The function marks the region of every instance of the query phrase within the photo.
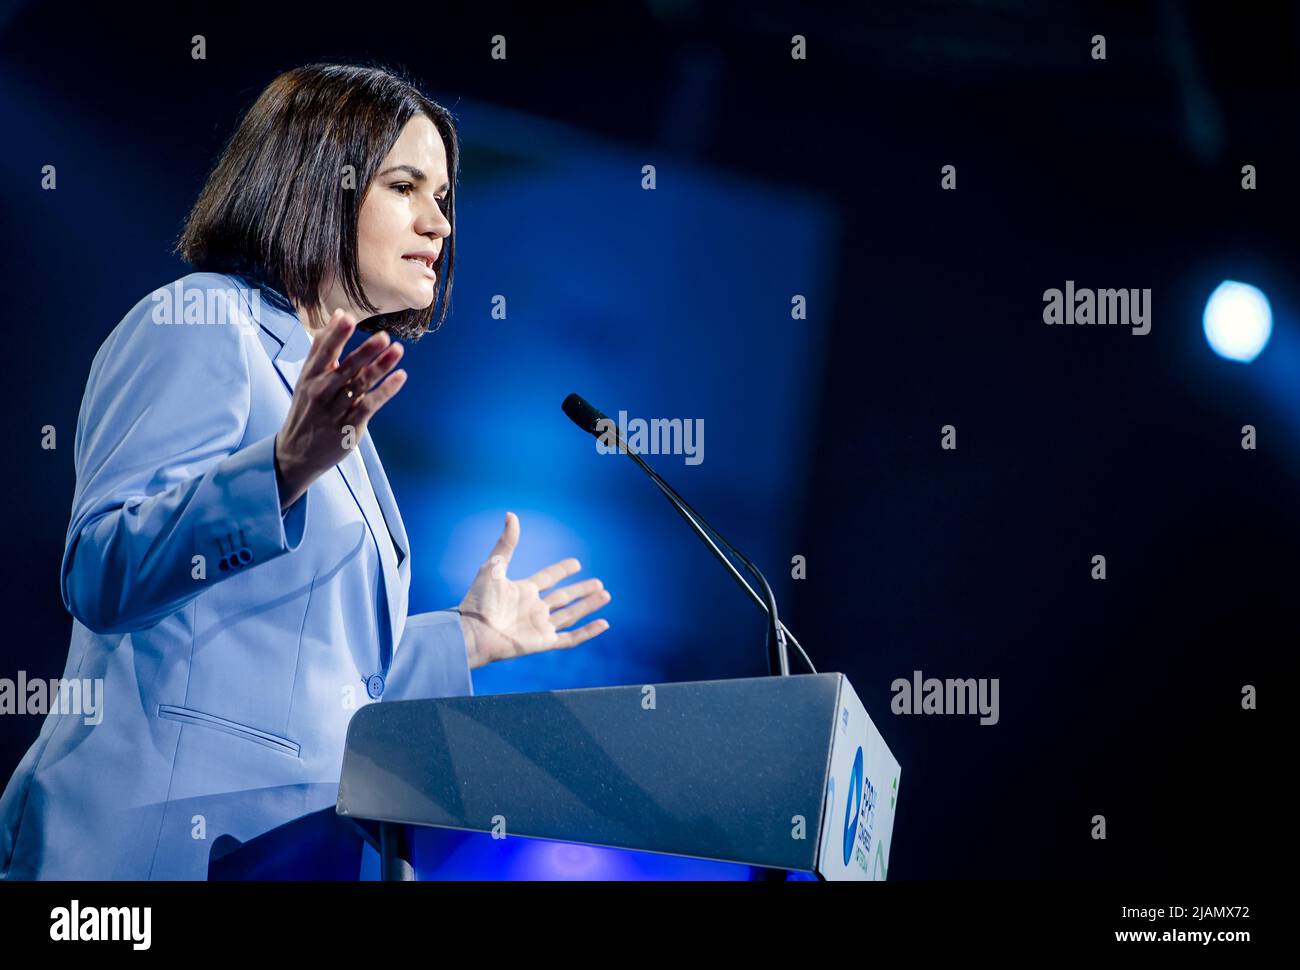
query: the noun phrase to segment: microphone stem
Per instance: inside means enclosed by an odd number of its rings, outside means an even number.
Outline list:
[[[768,650],[770,672],[774,675],[789,676],[788,653],[785,642],[788,632],[775,613],[775,598],[764,576],[751,561],[731,545],[672,489],[620,436],[620,443],[625,451],[649,476],[679,514],[726,568],[732,577],[769,616]],[[766,600],[754,590],[710,537],[709,533],[713,533],[729,548],[762,585],[767,596]]]
[[[779,618],[775,597],[770,585],[758,567],[714,528],[653,470],[628,444],[612,421],[577,394],[569,394],[562,404],[562,410],[582,430],[603,441],[611,430],[619,450],[633,459],[661,491],[676,511],[724,566],[735,581],[768,615],[767,645],[769,672],[774,675],[789,676],[787,640],[794,645],[813,674],[818,672],[799,642]],[[762,596],[754,590],[715,541],[724,546],[753,576],[762,588]],[[603,423],[609,426],[607,431],[600,430]]]

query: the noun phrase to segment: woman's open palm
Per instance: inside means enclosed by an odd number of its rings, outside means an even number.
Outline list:
[[[491,662],[549,650],[571,648],[608,630],[609,623],[600,618],[575,629],[566,629],[609,602],[611,597],[598,577],[559,587],[543,597],[542,592],[582,569],[576,558],[563,559],[522,580],[511,580],[505,575],[520,536],[519,518],[513,513],[507,513],[504,529],[460,605],[460,614],[469,622],[468,649],[471,669]]]

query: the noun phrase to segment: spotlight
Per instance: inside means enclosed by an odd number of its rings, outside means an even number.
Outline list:
[[[1204,311],[1203,324],[1205,335],[1212,349],[1226,359],[1249,363],[1261,352],[1269,340],[1272,329],[1272,313],[1268,299],[1261,290],[1251,285],[1229,280],[1220,284],[1209,297]]]

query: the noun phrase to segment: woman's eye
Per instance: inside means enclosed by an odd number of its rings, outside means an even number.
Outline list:
[[[449,200],[449,197],[442,197],[436,199],[441,209],[445,210]]]
[[[398,183],[393,186],[400,194],[407,195],[414,190],[414,185],[411,183]]]

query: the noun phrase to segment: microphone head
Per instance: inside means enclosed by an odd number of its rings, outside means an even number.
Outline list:
[[[572,393],[563,400],[562,410],[578,427],[590,434],[598,436],[597,422],[603,419],[608,420],[604,414],[576,393]]]

